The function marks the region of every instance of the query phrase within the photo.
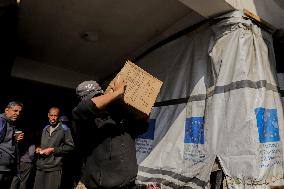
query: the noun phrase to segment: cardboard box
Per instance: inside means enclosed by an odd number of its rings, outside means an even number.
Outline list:
[[[162,85],[162,81],[159,80],[148,73],[144,70],[133,63],[129,61],[127,61],[123,68],[121,70],[111,82],[110,85],[117,80],[119,76],[120,77],[123,78],[126,83],[126,89],[124,94],[123,101],[128,105],[142,113],[149,115],[155,102],[159,92]],[[110,86],[106,89],[106,92],[110,90]]]

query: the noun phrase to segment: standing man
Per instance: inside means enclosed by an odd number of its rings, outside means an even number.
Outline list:
[[[19,117],[21,113],[23,106],[23,104],[19,102],[13,101],[9,103],[5,109],[5,113],[1,114],[0,115],[0,187],[4,189],[6,189],[10,188],[10,186],[13,176],[15,175],[17,166],[16,167],[17,162],[16,153],[16,143],[24,139],[24,135],[23,133],[16,135],[15,134],[15,128],[14,123]]]
[[[42,132],[41,143],[40,147],[36,147],[36,154],[38,155],[36,176],[35,178],[34,189],[60,189],[61,182],[62,168],[62,162],[63,156],[71,152],[74,148],[74,144],[70,129],[65,125],[58,121],[60,110],[58,107],[53,107],[49,109],[48,116],[50,124],[45,127]]]
[[[19,175],[21,176],[14,176],[12,181],[10,189],[29,189],[33,187],[34,177],[34,163],[35,145],[33,144],[29,145],[27,144],[23,144],[25,145],[21,145],[19,150],[20,152],[20,158]],[[27,138],[27,137],[28,136],[24,137]],[[30,140],[30,138],[27,139]]]
[[[20,161],[19,167],[19,171],[17,176],[14,176],[10,189],[32,189],[33,187],[35,175],[35,142],[36,144],[35,137],[35,132],[31,127],[27,127],[25,130],[25,140],[19,144],[19,163]]]
[[[137,174],[138,168],[136,156],[135,142],[134,140],[137,135],[145,132],[148,127],[147,119],[140,120],[140,122],[128,116],[118,102],[123,96],[125,89],[125,85],[123,81],[119,81],[115,82],[110,92],[104,94],[102,89],[96,81],[86,81],[78,85],[76,92],[81,101],[73,111],[74,120],[77,126],[79,138],[75,141],[79,142],[79,154],[84,156],[82,170],[81,178],[77,188],[83,188],[85,187],[89,189],[100,188],[130,189],[135,188],[135,181]]]

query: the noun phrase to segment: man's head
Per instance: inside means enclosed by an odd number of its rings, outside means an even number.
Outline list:
[[[98,83],[95,81],[89,80],[91,81],[85,81],[79,84],[76,89],[76,93],[80,100],[92,99],[91,98],[93,97],[104,93],[104,92]]]
[[[21,113],[23,108],[23,104],[19,102],[13,101],[11,102],[6,106],[5,111],[5,116],[11,121],[16,121],[19,117]]]
[[[58,121],[64,124],[69,125],[70,120],[69,119],[67,116],[63,115],[59,117]]]
[[[60,109],[57,107],[53,107],[49,109],[48,116],[50,125],[56,125],[58,122],[59,115],[60,113]]]
[[[62,122],[69,122],[70,121],[68,117],[64,115],[63,115],[59,117],[59,121]]]

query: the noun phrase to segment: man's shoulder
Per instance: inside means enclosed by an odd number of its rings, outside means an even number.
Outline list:
[[[2,117],[0,117],[0,122],[4,122],[5,121],[6,123],[6,119]]]
[[[8,121],[7,120],[1,113],[0,115],[0,124],[4,124]]]
[[[44,125],[43,131],[47,130],[50,125],[46,125],[45,127]]]
[[[69,127],[68,126],[64,124],[60,124],[59,127],[65,131],[69,130]]]
[[[0,142],[2,142],[4,136],[7,128],[7,123],[6,125],[7,121],[6,118],[0,114]]]

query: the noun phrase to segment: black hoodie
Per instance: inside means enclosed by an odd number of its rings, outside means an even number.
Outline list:
[[[77,140],[80,143],[78,147],[81,155],[85,157],[83,164],[81,181],[85,184],[87,188],[118,188],[126,185],[135,180],[137,175],[138,167],[136,158],[135,137],[141,132],[145,132],[148,127],[148,123],[144,121],[131,120],[130,117],[124,118],[122,110],[113,112],[109,110],[99,110],[93,102],[90,99],[81,101],[73,111],[73,115],[78,131],[77,135],[80,135]]]

